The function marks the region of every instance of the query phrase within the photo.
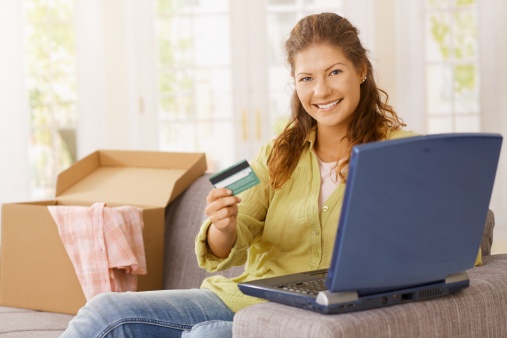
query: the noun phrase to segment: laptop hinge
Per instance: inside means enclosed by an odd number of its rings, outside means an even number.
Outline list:
[[[464,281],[469,280],[469,276],[467,271],[463,271],[458,273],[448,275],[445,280],[446,285],[447,284],[450,284]]]
[[[321,305],[327,306],[339,303],[358,301],[358,293],[354,291],[346,292],[332,292],[327,290],[325,291],[320,291],[316,299],[316,302]]]

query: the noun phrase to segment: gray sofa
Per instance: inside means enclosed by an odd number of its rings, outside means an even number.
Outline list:
[[[507,254],[490,255],[494,222],[493,214],[489,212],[482,242],[483,261],[484,265],[470,270],[471,283],[470,287],[457,294],[437,299],[411,303],[379,309],[339,315],[321,315],[290,307],[267,302],[239,311],[234,318],[233,332],[235,337],[317,337],[321,338],[334,337],[507,337]],[[165,264],[165,276],[164,289],[199,287],[202,280],[210,274],[198,268],[194,252],[194,239],[202,220],[206,194],[212,187],[204,174],[167,208]],[[0,337],[58,337],[72,317],[67,315],[4,307],[0,307]],[[223,272],[226,276],[236,276],[242,271],[239,267]]]

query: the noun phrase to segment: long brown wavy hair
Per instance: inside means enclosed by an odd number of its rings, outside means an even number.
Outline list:
[[[387,134],[393,130],[399,129],[405,125],[388,103],[388,94],[377,86],[374,79],[372,66],[367,56],[367,51],[362,45],[358,37],[359,31],[346,19],[334,13],[323,13],[308,16],[301,19],[291,31],[290,35],[285,44],[287,60],[291,70],[291,76],[294,78],[295,56],[302,51],[311,46],[325,44],[339,48],[352,63],[358,72],[367,68],[366,80],[361,84],[360,93],[360,99],[345,137],[349,142],[348,156],[338,164],[337,172],[341,180],[346,181],[344,170],[349,163],[351,150],[354,145],[385,139]],[[268,167],[270,178],[270,187],[274,190],[279,188],[289,179],[299,160],[310,132],[317,124],[316,120],[306,112],[294,90],[291,100],[291,118],[283,131],[274,141],[274,147],[268,159]]]

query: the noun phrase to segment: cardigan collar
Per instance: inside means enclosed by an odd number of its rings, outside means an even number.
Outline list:
[[[316,139],[317,127],[313,127],[310,131],[306,139],[305,143],[308,143],[310,150],[313,150],[314,148],[315,143]]]

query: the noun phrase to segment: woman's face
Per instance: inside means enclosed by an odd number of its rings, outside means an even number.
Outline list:
[[[332,128],[341,133],[346,131],[360,100],[360,86],[366,73],[358,73],[350,60],[346,58],[341,49],[325,44],[319,44],[307,48],[296,55],[294,61],[294,76],[296,92],[304,108],[317,122],[318,128]]]

